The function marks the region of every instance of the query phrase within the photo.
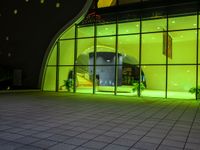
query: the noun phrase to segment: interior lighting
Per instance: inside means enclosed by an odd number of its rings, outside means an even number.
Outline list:
[[[56,4],[56,8],[59,8],[60,7],[60,3],[58,1]]]
[[[139,27],[139,24],[136,24],[136,27]]]
[[[160,28],[158,25],[157,29],[159,30]]]
[[[40,0],[40,3],[43,4],[45,0]]]
[[[175,20],[174,20],[170,23],[175,23]]]
[[[187,73],[190,73],[190,70],[187,70]]]
[[[18,10],[16,9],[12,12],[16,15],[18,12]]]
[[[110,62],[109,58],[108,60],[105,61]]]
[[[29,0],[24,0],[27,2],[29,2]]]
[[[198,24],[194,23],[193,26],[196,26]]]

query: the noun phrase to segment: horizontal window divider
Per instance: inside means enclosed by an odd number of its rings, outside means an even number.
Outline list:
[[[141,66],[167,66],[165,65],[171,66],[175,65],[178,66],[182,66],[180,65],[184,66],[182,65],[186,66],[184,65],[192,66],[199,65],[200,67],[200,63],[196,64],[197,63],[185,64],[187,63],[181,64],[173,64],[167,63],[169,64],[141,64]],[[139,66],[139,64],[135,64],[125,65],[119,65],[121,64],[117,65],[113,64],[114,65],[103,65],[99,64],[101,65],[58,65],[58,67],[72,67],[87,66],[131,66],[129,65]],[[48,65],[45,67],[56,67],[56,65]]]
[[[56,67],[58,65],[54,64],[56,65],[48,65],[45,67]]]
[[[102,36],[99,36],[97,34],[96,38],[103,38],[108,37],[123,36],[135,35],[146,34],[153,34],[167,32],[167,31],[153,31],[151,32],[146,32],[138,33],[140,32],[136,33],[121,34],[116,35],[116,34]],[[169,33],[170,32],[175,32],[188,31],[192,31],[199,30],[200,28],[189,28],[187,29],[182,29],[172,30],[168,30]],[[95,37],[93,36],[89,37],[80,37],[76,38],[77,40],[82,39],[91,39]],[[72,39],[59,39],[59,41],[74,40],[76,39],[74,38],[70,38]]]
[[[169,63],[166,65],[170,66],[177,65],[175,66],[180,66],[180,65],[184,66],[188,65],[189,66],[194,66],[198,64],[193,63],[195,64],[190,63],[192,64],[173,64]]]
[[[61,38],[63,39],[59,39],[59,41],[63,41],[70,40],[75,40],[75,38]]]
[[[60,67],[73,67],[75,65],[71,64],[73,65],[57,65]]]

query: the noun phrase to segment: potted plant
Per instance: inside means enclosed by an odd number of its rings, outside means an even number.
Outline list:
[[[138,83],[140,82],[133,82],[132,84],[133,86],[132,91],[135,92],[137,91],[137,95],[140,96],[140,93],[146,88],[143,82]]]
[[[196,88],[197,87],[193,87],[189,89],[189,91],[191,94],[195,94],[196,95],[197,93],[197,99],[200,99],[200,87]]]
[[[73,86],[73,79],[66,79],[68,80],[64,80],[64,85],[68,91],[69,92],[72,90]]]

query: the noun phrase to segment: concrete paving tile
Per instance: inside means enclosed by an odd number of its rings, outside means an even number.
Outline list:
[[[126,133],[128,134],[125,134],[119,138],[131,139],[129,140],[136,140],[136,141],[140,139],[143,135],[137,135]]]
[[[182,148],[184,147],[185,142],[177,141],[166,139],[162,142],[162,145],[173,146],[173,147]]]
[[[0,125],[0,131],[11,129],[14,128],[6,125],[5,125]]]
[[[51,136],[47,138],[47,139],[58,142],[62,142],[67,140],[68,139],[73,138],[70,136],[57,134],[55,134]]]
[[[56,144],[57,144],[57,142],[49,140],[48,140],[44,139],[46,140],[41,140],[30,144],[33,146],[39,147],[45,149],[46,149]]]
[[[107,145],[107,143],[96,141],[91,140],[91,141],[88,142],[82,145],[82,147],[84,147],[94,149],[101,149]]]
[[[59,144],[53,146],[47,149],[50,150],[71,150],[76,148],[74,147],[78,147],[73,145],[63,143],[59,143]]]
[[[74,149],[75,150],[95,150],[93,149],[92,149],[84,147],[79,147]]]
[[[151,137],[146,136],[144,137],[140,140],[140,142],[145,143],[146,142],[156,144],[161,144],[159,143],[163,140],[161,139],[163,138]]]
[[[195,138],[189,137],[187,141],[189,143],[193,143],[200,144],[200,138]]]
[[[75,136],[81,134],[83,132],[79,131],[75,131],[70,129],[69,130],[65,130],[61,133],[59,134],[71,136]]]
[[[17,139],[20,138],[25,137],[22,135],[11,133],[2,133],[1,135],[0,133],[0,138],[6,140],[12,141]]]
[[[195,150],[199,150],[200,148],[200,144],[190,143],[186,143],[185,149],[186,147],[186,149]]]
[[[134,145],[134,149],[135,148],[146,150],[156,150],[156,149],[158,146],[158,144],[156,144],[145,142],[140,142],[140,141]]]
[[[168,135],[166,138],[166,140],[171,140],[176,141],[185,142],[187,138],[187,136],[173,135]]]
[[[160,145],[158,148],[158,150],[184,150],[181,148],[179,148],[171,146],[164,145]]]
[[[14,142],[24,144],[28,144],[41,140],[41,139],[36,138],[28,136],[27,136],[14,140]]]
[[[115,137],[119,137],[124,133],[118,132],[114,132],[110,131],[105,133],[102,135],[113,137],[117,138]]]
[[[162,133],[164,132],[150,132],[147,134],[145,135],[151,137],[163,138],[167,135]]]
[[[113,141],[117,138],[108,136],[102,135],[100,136],[96,136],[98,137],[94,138],[95,141],[99,141],[109,143],[113,142]]]
[[[12,133],[19,133],[24,130],[26,129],[20,128],[9,128],[11,129],[7,129],[6,131]]]
[[[83,145],[82,144],[87,142],[88,140],[89,139],[77,138],[79,137],[74,137],[67,140],[63,142],[65,143],[79,146],[79,145]]]
[[[37,147],[29,145],[25,145],[16,149],[14,150],[44,150],[44,149]]]
[[[47,138],[53,135],[52,133],[42,132],[34,134],[30,135],[36,138]]]
[[[3,144],[10,142],[9,140],[0,139],[0,145]]]
[[[20,144],[12,142],[7,142],[9,143],[2,144],[0,145],[0,149],[3,150],[14,150],[18,148],[23,146],[23,144]]]
[[[110,144],[108,145],[104,148],[102,149],[105,150],[127,150],[131,147],[127,147],[119,145],[114,144]]]
[[[105,130],[96,129],[92,129],[87,131],[84,133],[88,133],[91,134],[89,133],[93,134],[97,134],[97,135],[105,133]]]
[[[147,133],[147,131],[139,130],[133,129],[135,130],[130,130],[128,133],[136,135],[143,135]]]
[[[131,140],[123,138],[120,138],[116,140],[113,142],[113,144],[125,146],[130,147],[138,141],[134,140]]]
[[[28,135],[32,135],[38,133],[38,131],[33,130],[29,130],[25,129],[27,130],[23,130],[19,132],[18,133],[18,134],[26,136]]]
[[[92,139],[98,136],[97,134],[91,134],[87,133],[83,133],[81,134],[76,136],[76,137],[86,139]]]

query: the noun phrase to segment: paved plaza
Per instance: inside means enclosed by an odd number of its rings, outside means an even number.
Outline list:
[[[102,95],[76,94],[41,92],[26,92],[24,93],[18,92],[16,93],[0,93],[0,150],[99,150],[158,150],[200,150],[200,111],[199,107],[200,102],[195,100],[184,100],[153,98],[139,98],[120,96]]]

